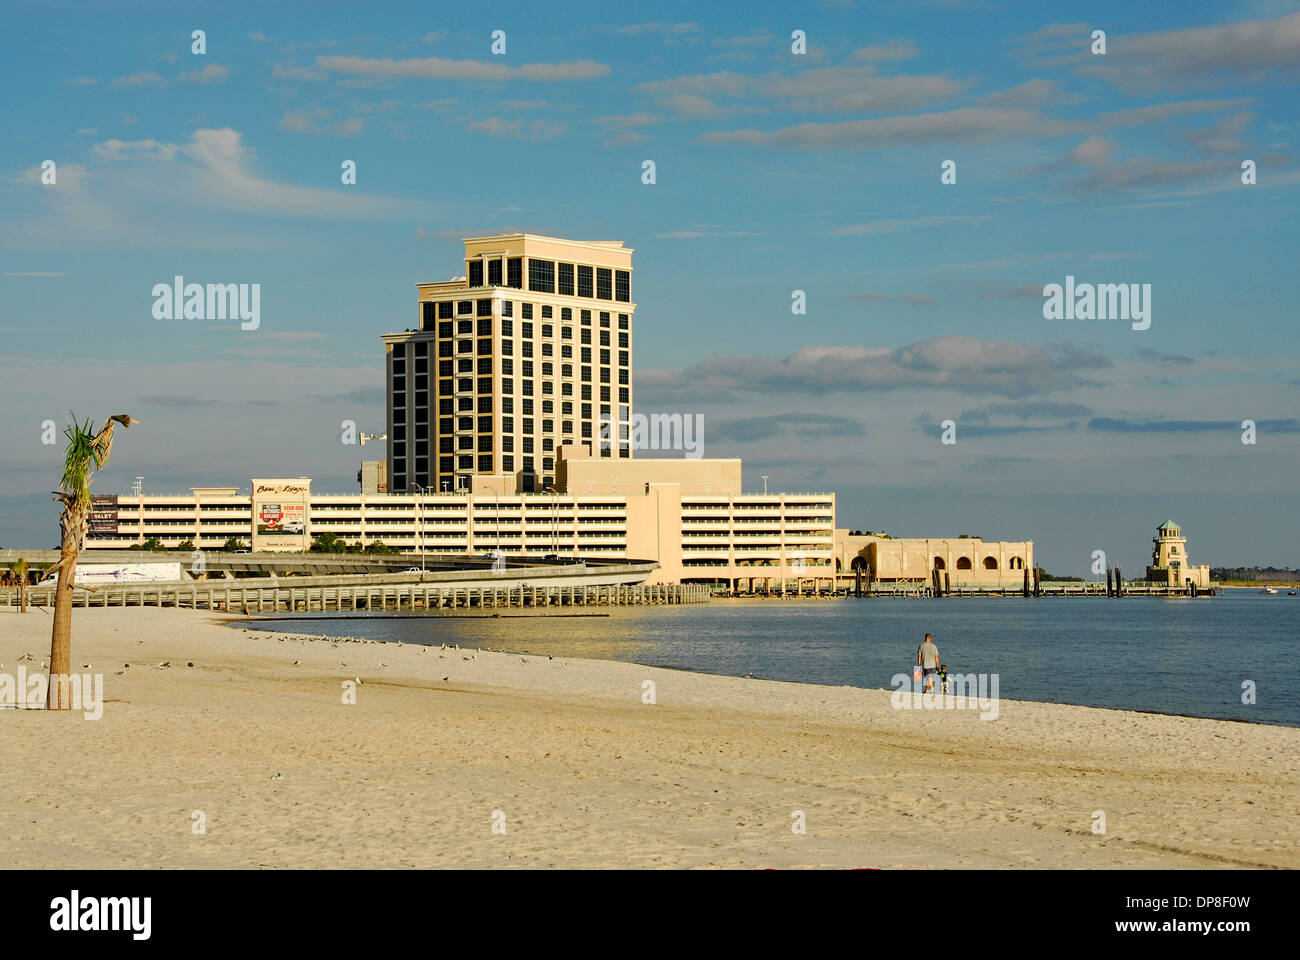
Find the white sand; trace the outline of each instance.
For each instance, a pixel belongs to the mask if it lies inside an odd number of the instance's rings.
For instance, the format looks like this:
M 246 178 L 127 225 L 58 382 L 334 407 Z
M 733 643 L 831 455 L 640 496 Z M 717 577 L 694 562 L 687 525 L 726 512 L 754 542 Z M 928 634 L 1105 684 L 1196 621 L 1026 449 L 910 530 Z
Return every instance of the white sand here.
M 0 709 L 0 862 L 9 867 L 802 867 L 806 866 L 1075 867 L 1300 867 L 1300 730 L 1003 700 L 997 721 L 982 721 L 977 711 L 892 710 L 888 692 L 707 676 L 614 662 L 565 660 L 397 645 L 291 640 L 224 627 L 212 613 L 163 609 L 76 610 L 72 666 L 105 674 L 104 717 Z M 21 653 L 48 658 L 50 616 L 0 611 L 0 672 L 16 673 Z M 355 706 L 341 703 L 341 680 L 361 678 Z M 657 705 L 641 703 L 645 679 L 656 683 Z M 207 833 L 192 833 L 194 810 L 205 811 Z M 790 830 L 797 809 L 806 815 L 806 835 Z M 1105 811 L 1107 833 L 1091 832 L 1097 810 Z M 505 834 L 492 833 L 494 810 L 504 813 Z

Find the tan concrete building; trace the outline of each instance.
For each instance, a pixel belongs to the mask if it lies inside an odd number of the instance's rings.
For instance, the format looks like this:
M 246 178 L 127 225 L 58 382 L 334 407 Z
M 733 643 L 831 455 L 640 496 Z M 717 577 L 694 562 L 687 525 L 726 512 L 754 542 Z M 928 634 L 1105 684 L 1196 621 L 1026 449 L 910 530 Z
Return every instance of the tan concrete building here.
M 602 417 L 620 424 L 630 421 L 633 404 L 631 250 L 619 242 L 583 242 L 525 234 L 465 239 L 465 274 L 447 281 L 418 283 L 418 327 L 386 335 L 389 487 L 393 493 L 475 491 L 475 478 L 488 478 L 484 492 L 539 492 L 554 488 L 558 447 L 567 441 L 594 441 Z M 631 444 L 622 443 L 601 453 L 612 458 L 632 458 Z
M 1034 570 L 1034 541 L 988 542 L 978 538 L 896 538 L 872 535 L 850 535 L 847 530 L 836 530 L 836 562 L 847 572 L 860 568 L 875 581 L 930 581 L 935 571 L 947 576 L 947 582 L 953 585 L 1017 586 L 1023 583 L 1025 570 Z
M 793 588 L 833 577 L 834 494 L 741 494 L 739 460 L 615 460 L 591 456 L 586 447 L 565 447 L 560 474 L 565 485 L 551 493 L 322 494 L 312 491 L 309 478 L 254 479 L 248 495 L 233 487 L 194 488 L 189 496 L 126 495 L 98 497 L 87 549 L 124 549 L 156 537 L 169 548 L 188 541 L 202 549 L 221 549 L 230 537 L 251 545 L 253 552 L 307 550 L 315 537 L 328 532 L 350 544 L 365 545 L 378 541 L 411 554 L 488 554 L 620 558 L 657 561 L 650 583 L 711 582 L 734 588 Z
M 1187 550 L 1187 539 L 1181 535 L 1181 527 L 1172 521 L 1165 521 L 1157 530 L 1157 534 L 1153 539 L 1152 562 L 1146 571 L 1146 579 L 1156 583 L 1184 588 L 1189 582 L 1199 589 L 1209 589 L 1210 583 L 1210 565 L 1191 565 Z

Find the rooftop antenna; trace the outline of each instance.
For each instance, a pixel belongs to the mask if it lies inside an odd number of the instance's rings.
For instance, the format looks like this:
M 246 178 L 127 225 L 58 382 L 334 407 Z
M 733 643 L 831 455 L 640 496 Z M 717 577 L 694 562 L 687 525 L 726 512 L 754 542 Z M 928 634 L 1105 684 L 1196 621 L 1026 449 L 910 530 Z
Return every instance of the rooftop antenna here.
M 761 475 L 761 479 L 763 480 L 763 492 L 766 496 L 768 492 L 767 482 L 769 478 L 769 475 Z
M 142 495 L 143 476 L 137 476 L 134 481 L 132 488 L 132 494 L 136 496 Z

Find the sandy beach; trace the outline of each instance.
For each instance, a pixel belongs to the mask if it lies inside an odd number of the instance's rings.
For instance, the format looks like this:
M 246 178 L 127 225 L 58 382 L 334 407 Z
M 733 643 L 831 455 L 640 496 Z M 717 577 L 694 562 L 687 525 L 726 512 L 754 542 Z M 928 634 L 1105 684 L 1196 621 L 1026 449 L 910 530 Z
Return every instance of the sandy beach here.
M 619 663 L 385 644 L 314 640 L 235 629 L 205 611 L 117 608 L 74 611 L 73 669 L 104 674 L 103 718 L 0 709 L 0 863 L 15 868 L 474 867 L 1079 867 L 1300 867 L 1295 825 L 1300 816 L 1300 733 L 1298 729 L 1003 700 L 992 722 L 975 710 L 897 710 L 889 692 L 719 677 Z M 39 669 L 49 652 L 50 614 L 0 612 L 0 674 Z M 1094 812 L 1104 810 L 1106 833 L 1093 833 Z M 343 703 L 347 680 L 358 680 L 354 703 Z M 653 681 L 656 703 L 643 703 L 644 681 Z M 791 830 L 802 810 L 806 834 Z

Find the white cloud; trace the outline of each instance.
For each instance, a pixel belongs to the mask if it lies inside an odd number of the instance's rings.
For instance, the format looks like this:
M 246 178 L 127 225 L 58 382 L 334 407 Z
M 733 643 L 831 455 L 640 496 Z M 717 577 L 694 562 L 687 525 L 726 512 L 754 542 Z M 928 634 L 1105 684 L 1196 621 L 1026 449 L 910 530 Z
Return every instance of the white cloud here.
M 536 120 L 527 123 L 521 120 L 506 120 L 496 117 L 488 117 L 483 120 L 470 123 L 467 128 L 471 132 L 476 132 L 507 139 L 530 141 L 550 140 L 562 134 L 568 126 L 562 122 Z
M 416 58 L 401 60 L 347 56 L 317 56 L 318 68 L 332 72 L 381 78 L 420 78 L 471 81 L 476 80 L 493 81 L 520 80 L 546 82 L 590 79 L 607 75 L 611 71 L 607 65 L 588 60 L 557 63 L 535 63 L 513 67 L 502 64 L 468 60 L 451 60 L 439 58 Z
M 229 77 L 229 70 L 224 66 L 216 64 L 208 64 L 198 71 L 181 74 L 178 78 L 179 82 L 205 85 L 211 83 L 222 83 Z
M 148 71 L 115 78 L 112 82 L 112 87 L 166 86 L 169 82 L 156 72 Z

